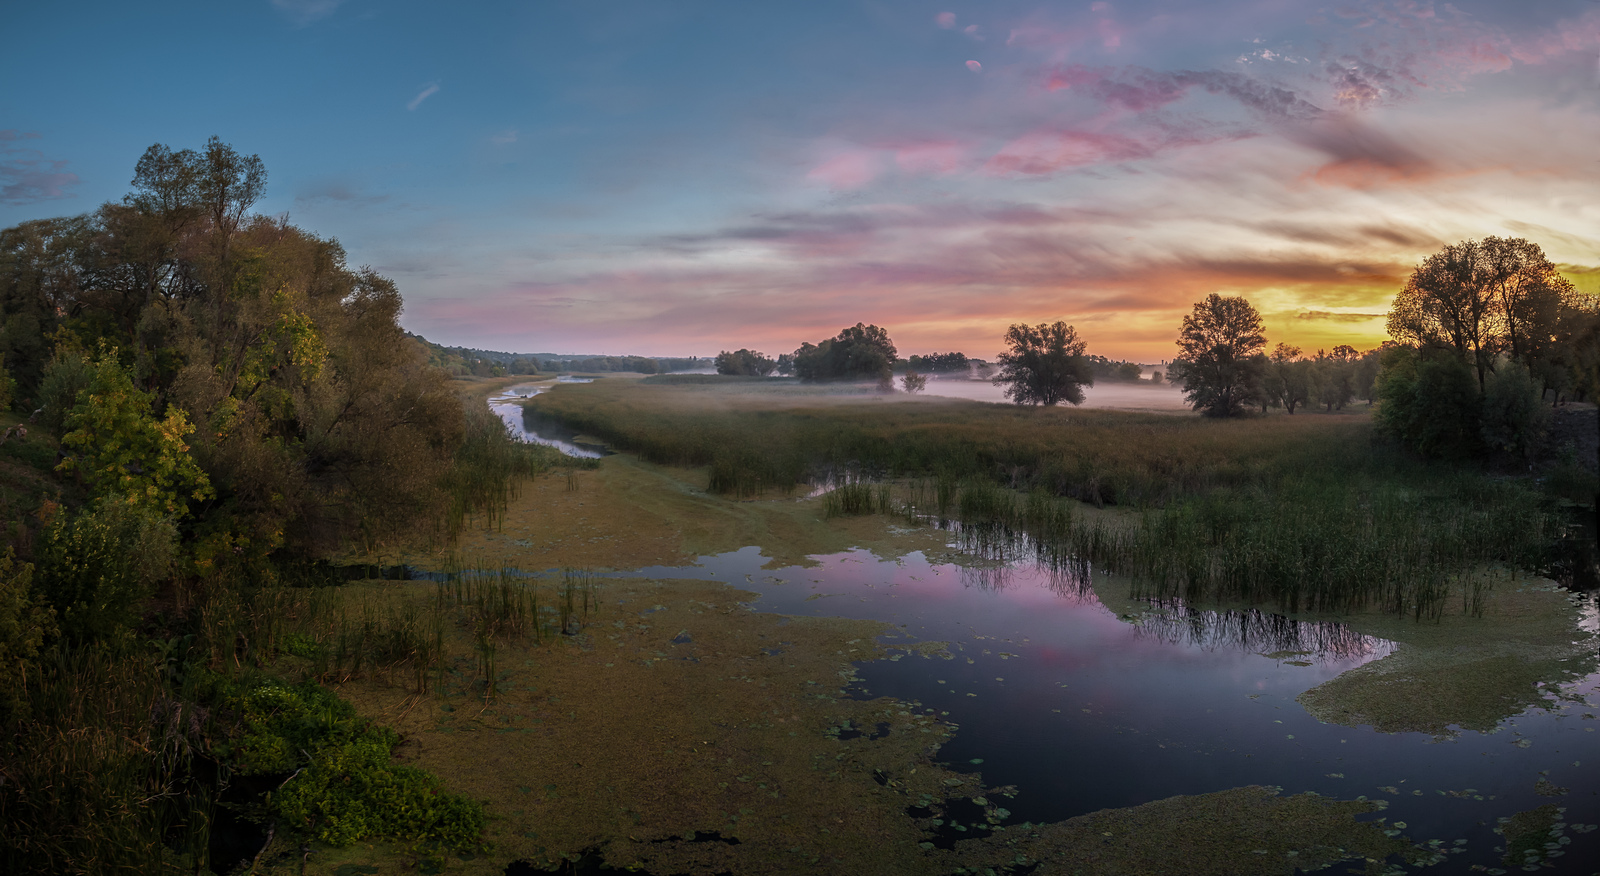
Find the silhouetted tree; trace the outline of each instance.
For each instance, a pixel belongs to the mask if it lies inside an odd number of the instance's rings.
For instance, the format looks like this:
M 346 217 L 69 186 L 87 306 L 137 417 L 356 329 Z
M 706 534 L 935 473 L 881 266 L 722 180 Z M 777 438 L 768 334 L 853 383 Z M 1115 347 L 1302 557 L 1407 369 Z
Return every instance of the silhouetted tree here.
M 1081 387 L 1094 385 L 1094 374 L 1085 354 L 1087 344 L 1077 337 L 1074 327 L 1060 321 L 1051 324 L 1030 325 L 1018 324 L 1010 326 L 1005 338 L 1010 350 L 999 355 L 1000 371 L 993 379 L 993 383 L 1004 388 L 1005 395 L 1017 404 L 1054 405 L 1063 401 L 1076 405 L 1085 400 Z
M 1265 356 L 1258 357 L 1266 343 L 1259 314 L 1244 297 L 1225 297 L 1213 292 L 1206 300 L 1196 303 L 1191 314 L 1184 317 L 1179 339 L 1180 357 L 1172 363 L 1169 374 L 1183 382 L 1184 391 L 1192 407 L 1211 416 L 1235 416 L 1242 413 L 1244 403 L 1257 395 L 1266 364 Z

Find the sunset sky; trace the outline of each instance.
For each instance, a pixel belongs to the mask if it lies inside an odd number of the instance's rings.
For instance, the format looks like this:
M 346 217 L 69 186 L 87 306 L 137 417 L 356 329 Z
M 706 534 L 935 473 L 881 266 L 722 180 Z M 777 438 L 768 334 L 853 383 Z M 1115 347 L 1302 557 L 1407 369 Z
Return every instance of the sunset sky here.
M 1529 237 L 1584 288 L 1600 292 L 1600 2 L 991 2 L 547 2 L 436 4 L 366 0 L 258 0 L 254 2 L 36 3 L 9 7 L 0 49 L 0 224 L 89 211 L 126 193 L 135 161 L 152 142 L 198 148 L 213 134 L 266 162 L 269 189 L 258 209 L 344 243 L 352 265 L 370 265 L 397 281 L 408 303 L 402 324 L 436 342 L 514 351 L 704 355 L 741 346 L 781 353 L 860 321 L 886 326 L 904 355 L 950 350 L 992 358 L 1008 323 L 1073 322 L 1094 353 L 1149 362 L 1172 358 L 1180 316 L 1208 292 L 1246 295 L 1265 316 L 1268 337 L 1307 347 L 1380 343 L 1388 303 L 1416 262 L 1446 243 L 1492 235 Z

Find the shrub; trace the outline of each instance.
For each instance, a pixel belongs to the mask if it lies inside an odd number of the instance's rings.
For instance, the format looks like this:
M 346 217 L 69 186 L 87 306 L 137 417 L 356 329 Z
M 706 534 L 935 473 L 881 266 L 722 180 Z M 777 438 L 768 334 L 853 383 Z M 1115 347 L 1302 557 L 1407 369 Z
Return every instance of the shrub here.
M 309 682 L 291 686 L 269 679 L 227 691 L 226 702 L 239 711 L 241 728 L 233 755 L 242 775 L 297 773 L 270 798 L 269 809 L 282 823 L 332 845 L 343 846 L 371 836 L 410 840 L 432 850 L 467 851 L 478 847 L 485 819 L 481 804 L 444 790 L 437 778 L 420 769 L 392 763 L 391 752 L 399 740 L 394 732 L 359 718 L 350 704 L 322 686 Z
M 1496 450 L 1531 460 L 1542 445 L 1551 420 L 1551 411 L 1542 401 L 1542 387 L 1522 364 L 1502 359 L 1486 378 L 1479 434 L 1487 446 Z
M 1480 402 L 1473 372 L 1465 362 L 1448 352 L 1396 347 L 1385 352 L 1378 379 L 1381 404 L 1377 414 L 1379 428 L 1411 448 L 1429 456 L 1444 458 L 1465 458 L 1479 454 L 1483 448 L 1480 432 Z
M 45 532 L 37 570 L 39 594 L 52 605 L 59 619 L 62 634 L 70 640 L 84 642 L 105 639 L 132 625 L 141 604 L 153 586 L 170 573 L 178 533 L 171 521 L 114 497 L 100 501 L 91 510 L 75 513 L 60 509 Z

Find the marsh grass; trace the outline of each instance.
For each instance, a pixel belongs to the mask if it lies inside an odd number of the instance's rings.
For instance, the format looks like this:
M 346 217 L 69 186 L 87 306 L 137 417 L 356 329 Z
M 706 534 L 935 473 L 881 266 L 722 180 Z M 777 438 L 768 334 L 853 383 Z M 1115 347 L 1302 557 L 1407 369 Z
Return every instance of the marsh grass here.
M 886 487 L 848 478 L 822 498 L 825 517 L 886 512 L 955 526 L 962 550 L 997 563 L 1027 555 L 1056 570 L 1086 563 L 1129 579 L 1135 593 L 1149 599 L 1248 603 L 1289 612 L 1379 610 L 1425 619 L 1438 619 L 1458 593 L 1463 612 L 1478 615 L 1496 577 L 1538 568 L 1558 530 L 1547 500 L 1532 483 L 1423 460 L 1375 438 L 1369 418 L 1350 414 L 1219 421 L 1192 416 L 1009 406 L 944 400 L 886 401 L 872 397 L 819 396 L 803 385 L 657 384 L 618 382 L 561 388 L 536 399 L 541 410 L 656 463 L 709 466 L 711 490 L 743 497 L 788 488 L 811 472 L 869 472 L 904 484 L 897 504 Z M 1077 514 L 1077 502 L 1133 512 L 1115 516 Z
M 1390 451 L 1374 454 L 1369 423 L 1363 416 L 1274 417 L 1247 421 L 1214 421 L 1192 416 L 1089 409 L 1033 408 L 933 398 L 899 399 L 791 384 L 689 384 L 618 381 L 559 387 L 528 402 L 529 406 L 655 464 L 707 467 L 709 490 L 742 498 L 787 491 L 821 473 L 844 470 L 873 472 L 887 478 L 938 477 L 947 491 L 954 483 L 973 476 L 1024 492 L 1035 489 L 1100 505 L 1153 506 L 1219 488 L 1271 483 L 1286 475 L 1316 467 L 1379 469 L 1396 464 Z
M 9 873 L 84 872 L 153 872 L 185 864 L 197 870 L 206 865 L 216 782 L 206 755 L 206 711 L 194 704 L 194 691 L 172 686 L 164 674 L 164 664 L 132 658 L 113 647 L 55 648 L 40 665 L 41 676 L 27 686 L 26 716 L 9 724 L 4 746 L 28 756 L 8 757 L 0 791 L 0 822 L 7 826 L 0 847 L 0 870 Z
M 466 401 L 463 438 L 446 481 L 448 500 L 443 525 L 451 540 L 478 518 L 491 529 L 499 525 L 522 480 L 550 470 L 564 463 L 564 457 L 554 448 L 518 441 L 511 434 L 504 421 L 477 400 Z

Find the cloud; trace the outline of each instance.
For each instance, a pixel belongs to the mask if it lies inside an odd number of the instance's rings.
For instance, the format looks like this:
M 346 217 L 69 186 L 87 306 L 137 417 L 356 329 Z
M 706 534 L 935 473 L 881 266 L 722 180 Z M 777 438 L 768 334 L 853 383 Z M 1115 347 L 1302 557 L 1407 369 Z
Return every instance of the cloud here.
M 954 29 L 957 18 L 955 13 L 946 11 L 940 13 L 935 16 L 935 22 L 940 28 L 947 29 Z
M 491 136 L 489 139 L 492 144 L 499 146 L 508 145 L 517 141 L 519 132 L 515 129 L 510 129 Z
M 1310 310 L 1297 314 L 1294 318 L 1299 320 L 1324 321 L 1347 323 L 1357 323 L 1386 318 L 1387 313 L 1335 312 Z
M 295 204 L 305 206 L 310 206 L 322 202 L 330 202 L 358 208 L 377 205 L 388 201 L 390 196 L 364 193 L 355 186 L 347 182 L 338 180 L 324 180 L 312 182 L 295 194 Z
M 813 168 L 807 175 L 808 179 L 822 183 L 834 189 L 845 190 L 859 189 L 876 179 L 882 167 L 882 161 L 876 150 L 854 149 L 831 157 Z
M 1049 174 L 1060 170 L 1104 163 L 1124 161 L 1147 157 L 1152 151 L 1143 144 L 1126 136 L 1071 130 L 1061 131 L 1044 131 L 1027 134 L 1010 142 L 988 160 L 984 167 L 985 172 L 996 176 Z
M 298 27 L 303 27 L 330 16 L 343 4 L 344 0 L 271 0 L 271 5 L 278 11 L 283 14 Z
M 965 66 L 971 71 L 975 73 L 982 73 L 983 68 L 981 63 L 975 60 L 969 60 L 965 62 Z
M 961 167 L 968 152 L 968 147 L 960 142 L 948 140 L 938 140 L 911 143 L 893 147 L 894 162 L 903 173 L 945 175 L 953 173 Z
M 1222 71 L 1159 71 L 1141 67 L 1093 68 L 1082 65 L 1064 65 L 1048 70 L 1044 83 L 1047 90 L 1073 89 L 1086 93 L 1108 105 L 1136 112 L 1156 110 L 1181 100 L 1195 89 L 1231 98 L 1260 116 L 1276 120 L 1314 119 L 1324 111 L 1300 97 L 1295 91 L 1238 73 Z
M 75 197 L 75 193 L 70 190 L 81 181 L 76 174 L 66 171 L 67 161 L 47 158 L 37 149 L 11 145 L 21 141 L 41 139 L 39 133 L 0 129 L 0 203 L 18 205 Z
M 1312 178 L 1323 185 L 1362 189 L 1400 182 L 1415 182 L 1436 176 L 1440 171 L 1433 161 L 1354 115 L 1328 116 L 1316 122 L 1287 130 L 1286 135 L 1293 141 L 1322 153 L 1330 159 L 1311 173 Z
M 440 86 L 436 83 L 429 83 L 421 89 L 419 93 L 410 101 L 407 104 L 407 111 L 415 111 L 427 98 L 440 91 Z

